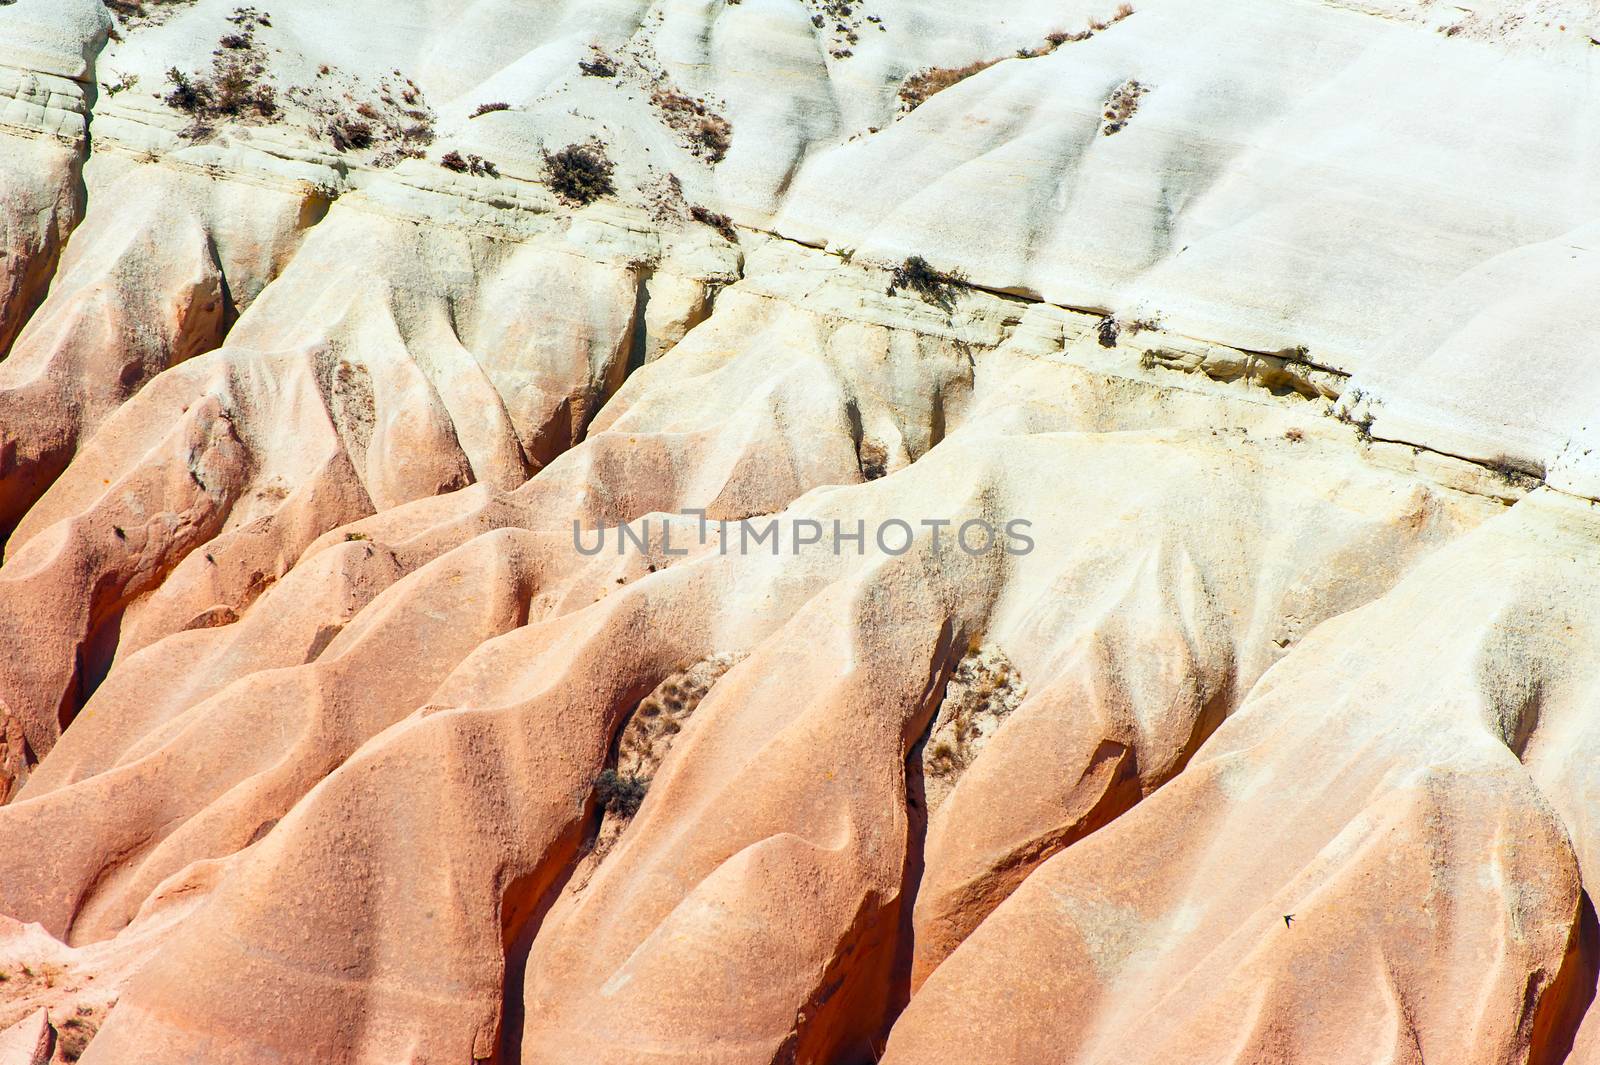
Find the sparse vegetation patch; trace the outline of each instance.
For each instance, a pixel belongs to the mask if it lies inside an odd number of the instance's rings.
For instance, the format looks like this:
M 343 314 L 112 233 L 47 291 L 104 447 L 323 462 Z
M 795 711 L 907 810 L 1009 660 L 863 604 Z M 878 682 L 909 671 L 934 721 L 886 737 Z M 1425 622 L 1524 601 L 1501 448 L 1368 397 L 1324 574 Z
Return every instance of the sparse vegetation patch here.
M 998 58 L 971 63 L 961 67 L 939 68 L 928 68 L 911 75 L 902 86 L 898 93 L 902 112 L 907 113 L 914 110 L 936 94 L 1000 62 Z
M 585 75 L 615 78 L 619 88 L 640 89 L 647 93 L 659 119 L 676 134 L 693 155 L 712 165 L 722 162 L 733 144 L 733 125 L 718 111 L 722 103 L 680 92 L 648 41 L 628 45 L 616 59 L 608 55 L 597 46 L 593 47 L 591 60 L 579 64 Z
M 657 175 L 654 167 L 646 166 L 652 175 L 642 189 L 652 220 L 662 226 L 680 226 L 688 219 L 688 204 L 679 178 L 671 173 Z
M 1105 103 L 1101 132 L 1107 136 L 1120 132 L 1138 109 L 1140 98 L 1149 92 L 1149 88 L 1135 79 L 1128 79 L 1111 92 Z
M 510 110 L 510 104 L 503 102 L 493 102 L 481 104 L 477 107 L 470 117 L 475 118 L 491 113 Z
M 590 853 L 595 863 L 604 857 L 642 805 L 652 780 L 680 731 L 714 685 L 740 658 L 725 653 L 702 660 L 672 674 L 643 699 L 629 716 L 618 739 L 615 766 L 598 773 L 593 784 L 594 799 L 603 816 Z
M 167 106 L 192 116 L 194 121 L 189 130 L 191 136 L 205 135 L 217 120 L 272 122 L 280 116 L 276 88 L 267 70 L 265 54 L 258 46 L 254 37 L 258 31 L 271 26 L 270 16 L 251 7 L 237 7 L 228 19 L 238 30 L 224 36 L 214 52 L 210 72 L 205 75 L 187 73 L 175 67 L 169 69 L 166 76 L 171 88 L 162 99 Z
M 718 679 L 739 660 L 731 655 L 717 655 L 679 670 L 665 680 L 635 708 L 618 740 L 617 765 L 622 775 L 648 778 L 656 772 L 676 736 Z
M 691 153 L 714 165 L 722 161 L 731 146 L 732 125 L 709 107 L 703 98 L 694 98 L 673 90 L 658 88 L 653 93 L 651 99 L 666 124 L 684 137 Z
M 360 78 L 323 66 L 311 85 L 291 87 L 285 95 L 311 114 L 309 130 L 340 153 L 374 151 L 370 164 L 379 168 L 391 167 L 404 159 L 422 158 L 434 139 L 434 115 L 415 82 L 396 71 L 384 75 L 374 87 Z
M 853 55 L 852 47 L 860 43 L 860 34 L 869 24 L 884 32 L 885 27 L 880 17 L 866 13 L 864 0 L 806 0 L 812 11 L 811 22 L 816 29 L 824 32 L 829 55 L 836 59 L 845 59 Z
M 309 115 L 307 130 L 341 153 L 373 150 L 372 165 L 385 168 L 403 159 L 420 157 L 433 139 L 433 116 L 416 84 L 396 71 L 371 89 L 358 78 L 341 75 L 324 65 L 311 85 L 290 87 L 282 95 Z M 195 138 L 209 134 L 219 122 L 266 124 L 283 120 L 286 115 L 259 36 L 273 25 L 269 14 L 251 7 L 238 7 L 227 20 L 235 28 L 220 38 L 209 71 L 201 73 L 172 68 L 166 74 L 169 89 L 160 97 L 167 106 L 193 117 L 186 134 Z M 110 95 L 132 86 L 126 78 L 123 83 L 107 88 Z
M 139 79 L 137 75 L 119 75 L 118 80 L 104 86 L 107 97 L 114 97 L 122 92 L 130 90 L 138 85 Z
M 1006 655 L 995 646 L 981 646 L 965 654 L 953 671 L 921 751 L 921 758 L 929 810 L 937 809 L 1005 720 L 1019 706 L 1026 695 L 1026 686 Z

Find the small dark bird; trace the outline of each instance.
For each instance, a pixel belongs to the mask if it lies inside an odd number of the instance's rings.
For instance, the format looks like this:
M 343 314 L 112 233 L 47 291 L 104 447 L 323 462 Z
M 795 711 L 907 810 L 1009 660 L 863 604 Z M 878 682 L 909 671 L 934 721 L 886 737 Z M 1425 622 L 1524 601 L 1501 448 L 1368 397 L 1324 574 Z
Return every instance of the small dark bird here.
M 1283 919 L 1285 924 L 1286 928 L 1290 927 L 1294 918 L 1294 915 L 1284 915 Z

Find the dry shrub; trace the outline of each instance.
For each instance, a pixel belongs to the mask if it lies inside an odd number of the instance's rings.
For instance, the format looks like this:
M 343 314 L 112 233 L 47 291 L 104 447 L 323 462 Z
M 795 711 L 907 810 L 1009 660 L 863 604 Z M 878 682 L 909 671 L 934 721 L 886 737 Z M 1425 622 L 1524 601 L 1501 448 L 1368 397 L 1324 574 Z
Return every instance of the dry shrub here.
M 937 270 L 921 256 L 913 255 L 894 268 L 887 294 L 891 296 L 902 290 L 911 291 L 926 302 L 949 310 L 953 302 L 953 289 L 965 283 L 965 278 L 957 271 L 946 272 Z
M 985 646 L 968 651 L 954 669 L 923 746 L 921 758 L 929 808 L 936 810 L 1012 711 L 1021 704 L 1027 689 L 1012 663 L 997 647 Z
M 614 166 L 599 143 L 591 142 L 584 144 L 571 144 L 555 152 L 545 152 L 543 156 L 546 167 L 546 182 L 559 198 L 572 205 L 582 206 L 615 192 L 613 177 Z
M 578 65 L 583 76 L 595 77 L 612 78 L 617 75 L 617 67 L 614 61 L 601 49 L 597 46 L 591 46 L 591 58 L 587 60 L 580 60 Z
M 726 240 L 732 243 L 738 243 L 738 236 L 731 220 L 727 215 L 714 212 L 703 206 L 695 205 L 690 208 L 690 215 L 693 220 L 713 229 Z
M 235 8 L 229 19 L 237 28 L 237 32 L 225 35 L 214 52 L 210 75 L 189 74 L 175 67 L 168 70 L 167 79 L 172 87 L 162 100 L 166 105 L 190 115 L 196 120 L 191 133 L 202 133 L 208 129 L 211 121 L 224 118 L 272 121 L 280 116 L 276 90 L 267 71 L 265 53 L 256 45 L 255 34 L 259 29 L 271 26 L 270 17 L 252 8 Z

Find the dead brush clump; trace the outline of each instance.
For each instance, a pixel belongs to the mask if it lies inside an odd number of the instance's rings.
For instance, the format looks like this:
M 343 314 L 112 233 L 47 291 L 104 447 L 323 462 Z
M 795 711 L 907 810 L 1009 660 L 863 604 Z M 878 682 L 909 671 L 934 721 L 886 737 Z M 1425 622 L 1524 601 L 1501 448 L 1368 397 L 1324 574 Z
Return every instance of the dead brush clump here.
M 703 98 L 695 98 L 674 90 L 658 87 L 652 92 L 651 101 L 666 124 L 685 138 L 688 147 L 694 155 L 713 165 L 722 161 L 731 147 L 733 127 L 727 120 L 710 108 Z
M 341 153 L 353 150 L 362 150 L 370 147 L 375 139 L 374 129 L 371 123 L 360 118 L 340 114 L 329 120 L 326 129 L 326 135 L 335 149 Z
M 594 787 L 596 803 L 606 814 L 626 818 L 634 816 L 642 803 L 648 788 L 648 779 L 630 774 L 622 774 L 611 768 L 603 771 L 596 777 Z
M 738 235 L 730 218 L 725 214 L 718 213 L 700 205 L 695 205 L 690 208 L 690 217 L 696 222 L 711 228 L 730 243 L 738 243 Z
M 986 645 L 967 651 L 953 671 L 922 748 L 921 759 L 929 811 L 939 808 L 963 773 L 970 767 L 1006 718 L 1023 702 L 1027 687 L 1013 665 L 998 647 Z
M 966 283 L 964 276 L 958 271 L 939 271 L 920 256 L 914 254 L 892 269 L 891 280 L 886 293 L 892 296 L 903 290 L 911 292 L 927 303 L 949 310 L 953 306 L 955 290 Z

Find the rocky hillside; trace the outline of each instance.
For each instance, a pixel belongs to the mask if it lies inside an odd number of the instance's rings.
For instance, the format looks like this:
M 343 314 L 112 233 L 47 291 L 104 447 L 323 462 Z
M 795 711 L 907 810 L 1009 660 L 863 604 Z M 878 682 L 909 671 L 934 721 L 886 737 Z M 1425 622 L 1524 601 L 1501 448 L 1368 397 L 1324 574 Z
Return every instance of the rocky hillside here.
M 1595 0 L 1013 0 L 339 0 L 0 0 L 0 1065 L 589 1065 L 1301 1063 L 1599 1064 L 1600 657 L 1600 4 Z

